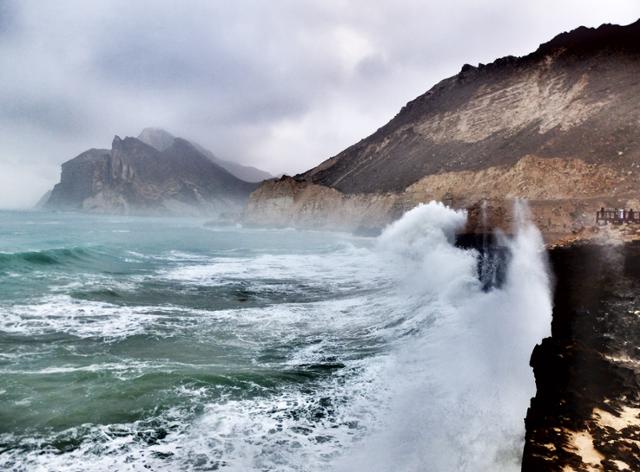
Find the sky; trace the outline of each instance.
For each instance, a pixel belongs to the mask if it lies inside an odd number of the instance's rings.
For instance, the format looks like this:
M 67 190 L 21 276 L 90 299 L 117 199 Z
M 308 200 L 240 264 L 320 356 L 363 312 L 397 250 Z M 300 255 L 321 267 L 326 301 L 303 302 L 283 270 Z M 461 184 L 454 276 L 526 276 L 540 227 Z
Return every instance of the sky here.
M 91 0 L 0 0 L 0 208 L 28 208 L 59 180 L 60 164 L 89 148 L 109 148 L 114 135 L 136 137 L 144 127 L 159 127 L 202 144 L 220 157 L 267 170 L 273 174 L 293 174 L 307 170 L 368 135 L 391 119 L 405 103 L 421 94 L 441 80 L 457 73 L 463 64 L 487 63 L 506 55 L 525 55 L 563 31 L 606 23 L 628 24 L 640 18 L 639 0 L 538 0 L 534 1 L 492 0 L 255 0 Z

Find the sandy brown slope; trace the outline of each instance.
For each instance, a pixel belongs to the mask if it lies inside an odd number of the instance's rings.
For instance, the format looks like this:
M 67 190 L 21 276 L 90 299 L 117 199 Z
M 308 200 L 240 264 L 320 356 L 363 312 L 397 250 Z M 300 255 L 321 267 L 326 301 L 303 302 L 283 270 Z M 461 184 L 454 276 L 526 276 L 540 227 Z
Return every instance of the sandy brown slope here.
M 528 56 L 521 58 L 507 57 L 477 68 L 466 65 L 458 75 L 445 80 L 408 104 L 386 125 L 370 136 L 301 176 L 316 183 L 333 187 L 346 193 L 401 191 L 424 176 L 445 172 L 482 169 L 487 167 L 514 164 L 527 154 L 545 157 L 580 158 L 589 163 L 608 164 L 617 167 L 627 167 L 640 158 L 640 22 L 625 27 L 605 25 L 597 29 L 582 28 L 557 37 Z

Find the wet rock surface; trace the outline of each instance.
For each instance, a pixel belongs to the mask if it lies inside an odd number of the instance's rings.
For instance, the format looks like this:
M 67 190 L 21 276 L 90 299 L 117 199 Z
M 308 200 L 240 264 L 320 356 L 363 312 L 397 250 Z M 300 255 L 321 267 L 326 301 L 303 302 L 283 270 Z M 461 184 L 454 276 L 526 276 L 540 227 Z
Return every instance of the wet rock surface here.
M 526 442 L 524 450 L 522 470 L 527 472 L 556 471 L 640 471 L 640 241 L 621 244 L 578 244 L 550 249 L 550 263 L 556 279 L 552 328 L 552 335 L 534 349 L 531 359 L 537 386 L 537 394 L 532 400 L 526 419 Z

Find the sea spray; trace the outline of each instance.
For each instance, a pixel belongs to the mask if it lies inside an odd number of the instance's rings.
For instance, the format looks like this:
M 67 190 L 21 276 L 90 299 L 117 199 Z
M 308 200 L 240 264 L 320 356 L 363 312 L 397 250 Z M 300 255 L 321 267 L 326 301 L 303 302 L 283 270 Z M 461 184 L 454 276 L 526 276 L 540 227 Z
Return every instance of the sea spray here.
M 532 346 L 547 334 L 550 314 L 548 282 L 540 237 L 521 210 L 516 235 L 501 242 L 509 253 L 503 283 L 484 289 L 479 277 L 479 252 L 455 247 L 456 233 L 465 225 L 466 214 L 434 203 L 410 211 L 375 240 L 332 233 L 206 228 L 201 225 L 135 218 L 124 221 L 86 216 L 55 215 L 63 224 L 51 226 L 46 215 L 1 215 L 3 227 L 28 232 L 8 246 L 10 267 L 0 271 L 0 342 L 5 346 L 0 358 L 0 469 L 24 472 L 33 470 L 104 471 L 184 470 L 265 471 L 375 470 L 398 471 L 516 470 L 521 452 L 524 414 L 534 387 L 528 361 Z M 62 248 L 80 248 L 84 253 L 71 257 L 55 252 L 56 264 L 25 263 L 21 254 L 49 251 L 53 241 Z M 25 217 L 38 224 L 24 226 Z
M 519 471 L 524 435 L 524 418 L 530 399 L 535 393 L 534 379 L 528 363 L 533 346 L 550 333 L 551 297 L 543 244 L 539 231 L 526 218 L 525 204 L 518 202 L 515 209 L 517 225 L 513 237 L 502 240 L 511 254 L 503 286 L 486 292 L 477 278 L 477 251 L 455 248 L 452 234 L 464 224 L 466 215 L 435 203 L 418 206 L 380 235 L 378 249 L 383 259 L 392 254 L 397 258 L 394 269 L 404 282 L 397 295 L 405 300 L 418 298 L 424 302 L 413 316 L 415 335 L 404 339 L 386 366 L 385 381 L 389 388 L 390 403 L 384 411 L 380 429 L 338 464 L 338 470 L 397 471 Z

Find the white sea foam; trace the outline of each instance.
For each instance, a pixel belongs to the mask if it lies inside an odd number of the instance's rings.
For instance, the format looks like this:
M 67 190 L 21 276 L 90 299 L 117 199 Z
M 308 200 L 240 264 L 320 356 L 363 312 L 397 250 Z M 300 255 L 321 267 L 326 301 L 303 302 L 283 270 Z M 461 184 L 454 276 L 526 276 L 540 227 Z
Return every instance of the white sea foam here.
M 15 470 L 122 471 L 164 470 L 295 471 L 488 471 L 509 472 L 518 470 L 524 431 L 523 419 L 535 386 L 528 362 L 532 347 L 548 334 L 550 325 L 550 291 L 540 233 L 522 217 L 515 238 L 505 241 L 512 253 L 504 286 L 485 293 L 477 277 L 477 252 L 454 247 L 454 232 L 465 223 L 465 215 L 434 203 L 417 207 L 385 231 L 372 248 L 347 248 L 327 254 L 293 255 L 264 255 L 253 258 L 211 258 L 185 253 L 170 253 L 171 261 L 188 263 L 155 276 L 192 285 L 222 284 L 231 279 L 264 285 L 266 278 L 282 282 L 290 279 L 312 286 L 331 285 L 334 294 L 349 286 L 343 297 L 304 303 L 284 303 L 239 309 L 210 311 L 175 307 L 126 307 L 54 296 L 41 304 L 14 307 L 0 322 L 0 329 L 26 333 L 57 330 L 84 336 L 126 337 L 136 333 L 190 333 L 200 342 L 240 343 L 256 354 L 285 345 L 286 360 L 272 368 L 306 372 L 311 366 L 337 362 L 345 366 L 305 384 L 287 383 L 248 398 L 209 400 L 206 388 L 181 386 L 175 392 L 204 409 L 195 417 L 189 409 L 172 409 L 155 418 L 170 434 L 150 445 L 139 438 L 143 423 L 91 427 L 77 448 L 62 455 L 34 448 L 25 453 L 15 448 L 0 459 L 0 465 L 17 462 L 25 467 Z M 120 369 L 117 365 L 90 366 L 84 368 Z M 154 365 L 139 365 L 140 369 L 167 368 Z
M 107 303 L 82 300 L 77 300 L 65 294 L 58 294 L 42 298 L 39 302 L 11 306 L 5 309 L 0 319 L 0 331 L 29 336 L 53 333 L 64 333 L 80 337 L 120 338 L 144 332 L 145 325 L 153 322 L 155 315 L 151 314 L 156 308 L 152 307 L 136 307 L 120 306 Z
M 254 258 L 236 257 L 198 258 L 199 264 L 184 265 L 164 272 L 163 275 L 168 279 L 199 284 L 207 283 L 212 284 L 223 284 L 230 280 L 254 280 L 259 279 L 282 280 L 292 280 L 322 284 L 334 284 L 338 282 L 357 281 L 363 278 L 371 282 L 371 275 L 369 271 L 374 270 L 380 271 L 381 267 L 372 264 L 369 251 L 354 247 L 348 247 L 343 250 L 329 254 L 300 254 L 262 255 Z
M 533 346 L 550 333 L 551 299 L 542 240 L 537 229 L 521 218 L 514 238 L 507 241 L 512 256 L 504 286 L 486 293 L 482 291 L 475 275 L 475 253 L 454 248 L 450 243 L 452 230 L 463 222 L 460 214 L 436 204 L 430 204 L 413 209 L 380 238 L 381 248 L 405 258 L 398 263 L 406 268 L 407 286 L 424 296 L 425 304 L 419 309 L 424 322 L 430 320 L 427 329 L 398 347 L 384 375 L 392 390 L 392 399 L 381 429 L 342 458 L 338 470 L 401 471 L 519 471 L 524 435 L 524 417 L 530 399 L 535 393 L 534 379 L 528 363 Z
M 196 309 L 179 306 L 124 306 L 103 302 L 80 300 L 64 294 L 55 294 L 33 303 L 12 306 L 4 309 L 0 321 L 0 332 L 30 336 L 63 333 L 82 338 L 99 338 L 109 341 L 144 334 L 160 337 L 171 337 L 181 334 L 187 334 L 204 342 L 211 342 L 224 334 L 250 345 L 271 345 L 275 343 L 294 342 L 298 339 L 311 338 L 324 339 L 335 333 L 359 332 L 353 336 L 361 336 L 363 331 L 370 330 L 376 325 L 373 312 L 386 310 L 386 305 L 367 305 L 367 298 L 361 296 L 306 303 L 284 303 L 265 306 L 219 310 Z M 233 343 L 233 339 L 226 339 L 226 343 Z

